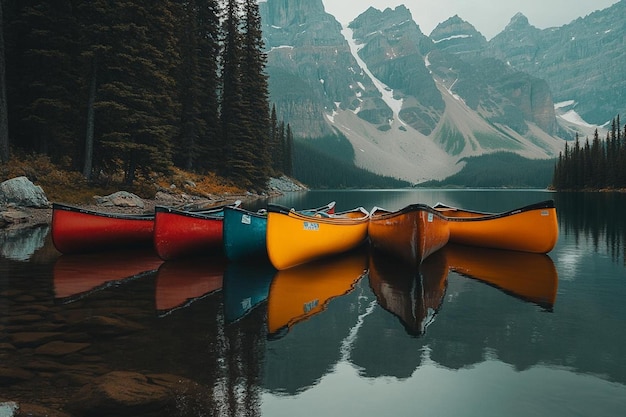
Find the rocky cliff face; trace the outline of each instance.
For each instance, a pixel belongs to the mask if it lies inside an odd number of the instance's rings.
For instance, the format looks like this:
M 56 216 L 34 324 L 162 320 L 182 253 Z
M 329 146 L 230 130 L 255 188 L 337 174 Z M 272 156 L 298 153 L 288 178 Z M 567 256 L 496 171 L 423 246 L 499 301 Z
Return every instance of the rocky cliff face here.
M 608 109 L 614 109 L 617 98 L 624 102 L 624 77 L 613 67 L 603 68 L 602 54 L 589 54 L 594 49 L 609 51 L 618 59 L 624 57 L 624 42 L 626 30 L 618 17 L 624 15 L 625 0 L 601 13 L 596 13 L 558 29 L 540 30 L 532 26 L 522 14 L 515 15 L 504 31 L 489 42 L 469 23 L 455 16 L 440 24 L 429 37 L 422 33 L 405 6 L 380 10 L 370 8 L 344 28 L 324 10 L 322 0 L 268 0 L 259 4 L 267 50 L 270 96 L 280 118 L 290 123 L 295 136 L 313 138 L 342 133 L 354 148 L 355 164 L 375 172 L 416 182 L 451 175 L 460 169 L 464 157 L 499 151 L 512 151 L 529 158 L 554 158 L 563 147 L 555 111 L 554 101 L 573 100 L 585 116 L 607 119 Z
M 519 14 L 514 17 L 504 31 L 490 41 L 485 53 L 506 62 L 514 68 L 545 80 L 549 85 L 556 102 L 573 101 L 577 112 L 588 122 L 602 124 L 619 114 L 626 112 L 626 78 L 624 74 L 624 64 L 626 57 L 626 0 L 622 0 L 608 8 L 577 19 L 562 27 L 540 30 L 532 26 L 524 16 Z
M 463 98 L 470 107 L 491 122 L 506 125 L 521 134 L 526 134 L 529 129 L 526 122 L 534 123 L 547 133 L 552 135 L 556 133 L 556 119 L 550 87 L 545 81 L 514 69 L 514 67 L 484 54 L 487 43 L 486 39 L 470 24 L 455 16 L 435 27 L 431 35 L 439 52 L 437 61 L 434 57 L 431 61 L 439 65 L 431 65 L 432 71 L 443 79 L 449 78 L 454 74 L 455 79 L 454 84 L 449 86 L 451 90 Z M 521 14 L 517 20 L 522 20 Z M 521 40 L 520 45 L 526 44 Z

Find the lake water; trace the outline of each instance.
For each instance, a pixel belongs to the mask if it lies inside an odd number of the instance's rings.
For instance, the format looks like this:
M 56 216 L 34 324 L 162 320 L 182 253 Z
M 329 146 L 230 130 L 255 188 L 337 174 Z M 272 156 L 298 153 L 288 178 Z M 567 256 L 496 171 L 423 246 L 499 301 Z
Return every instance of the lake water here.
M 547 256 L 488 250 L 449 245 L 427 259 L 417 271 L 363 248 L 339 257 L 279 272 L 264 264 L 231 264 L 218 257 L 163 263 L 152 254 L 139 251 L 117 254 L 60 256 L 51 244 L 46 227 L 23 234 L 0 236 L 0 415 L 11 415 L 12 401 L 75 415 L 101 415 L 243 416 L 388 416 L 626 416 L 626 195 L 614 193 L 555 193 L 527 190 L 377 190 L 373 191 L 319 191 L 286 195 L 271 202 L 299 208 L 316 207 L 335 199 L 338 212 L 358 206 L 397 209 L 416 202 L 431 204 L 439 203 L 485 211 L 503 211 L 547 199 L 556 200 L 560 232 L 558 244 Z M 148 408 L 115 409 L 102 393 L 109 386 L 149 393 Z M 174 400 L 158 402 L 165 391 L 176 394 Z

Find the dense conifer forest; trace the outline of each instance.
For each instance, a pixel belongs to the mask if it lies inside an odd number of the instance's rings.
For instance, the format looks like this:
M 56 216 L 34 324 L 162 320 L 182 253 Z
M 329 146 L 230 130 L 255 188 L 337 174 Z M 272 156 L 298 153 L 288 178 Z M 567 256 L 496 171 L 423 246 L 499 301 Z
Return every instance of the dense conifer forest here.
M 601 139 L 596 128 L 591 144 L 588 137 L 582 145 L 578 134 L 572 146 L 566 142 L 564 151 L 560 153 L 554 171 L 552 185 L 557 190 L 613 189 L 626 189 L 626 126 L 621 131 L 619 114 L 612 122 L 605 139 Z
M 132 184 L 136 177 L 167 171 L 175 167 L 199 173 L 216 172 L 245 189 L 264 190 L 270 175 L 291 172 L 291 135 L 289 127 L 278 121 L 275 112 L 270 109 L 260 17 L 256 0 L 166 0 L 155 2 L 124 0 L 112 3 L 102 0 L 39 1 L 27 0 L 3 0 L 0 10 L 0 87 L 0 163 L 7 163 L 12 153 L 47 155 L 51 161 L 64 169 L 82 172 L 85 178 L 96 181 L 102 176 L 122 172 L 124 184 Z

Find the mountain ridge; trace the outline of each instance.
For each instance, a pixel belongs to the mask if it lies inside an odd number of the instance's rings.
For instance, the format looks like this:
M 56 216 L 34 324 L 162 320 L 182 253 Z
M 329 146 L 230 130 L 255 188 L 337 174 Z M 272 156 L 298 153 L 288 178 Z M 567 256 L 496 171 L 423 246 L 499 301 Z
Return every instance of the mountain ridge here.
M 457 173 L 464 167 L 463 158 L 505 151 L 515 153 L 529 159 L 548 159 L 556 157 L 563 147 L 563 137 L 568 138 L 578 126 L 560 121 L 549 84 L 543 78 L 523 71 L 499 57 L 504 50 L 502 37 L 492 45 L 473 26 L 456 15 L 438 25 L 429 36 L 423 34 L 404 5 L 380 10 L 370 7 L 345 27 L 325 11 L 321 0 L 266 0 L 260 7 L 267 50 L 270 96 L 280 116 L 291 125 L 294 134 L 306 141 L 331 134 L 344 136 L 354 148 L 354 165 L 379 174 L 418 183 L 430 180 L 439 180 Z M 516 14 L 503 32 L 517 30 L 529 34 L 528 46 L 534 46 L 532 34 L 538 34 L 522 14 Z M 525 41 L 520 50 L 507 53 L 522 63 L 529 55 Z

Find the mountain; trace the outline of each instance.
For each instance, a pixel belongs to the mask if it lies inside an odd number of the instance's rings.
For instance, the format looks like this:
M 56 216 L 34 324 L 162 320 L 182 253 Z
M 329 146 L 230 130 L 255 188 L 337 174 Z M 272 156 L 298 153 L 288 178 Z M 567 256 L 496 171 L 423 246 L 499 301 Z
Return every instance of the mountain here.
M 327 140 L 315 139 L 332 136 L 348 141 L 354 152 L 349 154 L 356 166 L 375 173 L 417 183 L 449 177 L 463 169 L 467 158 L 490 154 L 513 153 L 529 159 L 552 159 L 564 148 L 561 136 L 571 140 L 570 131 L 563 127 L 556 116 L 552 85 L 542 74 L 522 69 L 523 63 L 544 32 L 533 29 L 522 15 L 516 15 L 506 30 L 528 31 L 528 40 L 506 49 L 507 39 L 498 36 L 489 42 L 470 24 L 455 16 L 442 23 L 428 36 L 424 35 L 405 6 L 380 10 L 371 7 L 343 28 L 325 9 L 321 0 L 269 0 L 259 3 L 267 52 L 270 96 L 280 118 L 289 123 L 295 136 L 313 145 L 319 144 L 319 150 L 333 156 Z
M 585 17 L 581 17 L 562 27 L 541 30 L 531 25 L 523 14 L 516 14 L 502 32 L 489 41 L 485 54 L 499 59 L 516 69 L 545 80 L 549 85 L 557 103 L 567 103 L 585 120 L 591 123 L 600 125 L 609 121 L 617 115 L 626 113 L 626 76 L 624 76 L 624 65 L 626 58 L 626 0 L 622 0 L 608 8 L 594 12 Z

